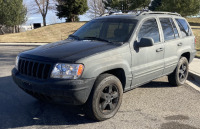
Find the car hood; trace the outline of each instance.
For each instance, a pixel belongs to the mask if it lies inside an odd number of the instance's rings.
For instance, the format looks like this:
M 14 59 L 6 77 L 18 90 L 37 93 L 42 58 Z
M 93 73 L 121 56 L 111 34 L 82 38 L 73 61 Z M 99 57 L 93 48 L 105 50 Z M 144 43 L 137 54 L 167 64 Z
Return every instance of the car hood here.
M 121 46 L 119 45 L 110 43 L 99 41 L 81 40 L 80 41 L 76 40 L 65 40 L 54 43 L 51 43 L 46 45 L 40 46 L 34 49 L 23 52 L 20 55 L 20 57 L 22 57 L 41 60 L 49 60 L 69 62 L 74 62 L 80 59 L 97 53 L 111 49 Z

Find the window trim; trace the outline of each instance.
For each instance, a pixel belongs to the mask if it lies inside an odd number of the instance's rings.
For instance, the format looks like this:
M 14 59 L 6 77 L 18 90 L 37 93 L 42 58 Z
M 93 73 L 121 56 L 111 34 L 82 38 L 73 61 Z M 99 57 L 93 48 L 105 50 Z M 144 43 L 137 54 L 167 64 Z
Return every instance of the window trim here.
M 172 19 L 177 29 L 179 36 L 177 39 L 183 38 L 182 37 L 181 31 L 174 17 L 172 17 Z
M 180 35 L 177 27 L 173 19 L 173 18 L 170 19 L 173 21 L 170 21 L 172 26 L 172 28 L 174 32 L 175 39 L 178 39 L 180 38 Z M 172 22 L 173 22 L 176 28 L 178 33 L 178 37 L 176 38 L 175 33 L 175 32 Z

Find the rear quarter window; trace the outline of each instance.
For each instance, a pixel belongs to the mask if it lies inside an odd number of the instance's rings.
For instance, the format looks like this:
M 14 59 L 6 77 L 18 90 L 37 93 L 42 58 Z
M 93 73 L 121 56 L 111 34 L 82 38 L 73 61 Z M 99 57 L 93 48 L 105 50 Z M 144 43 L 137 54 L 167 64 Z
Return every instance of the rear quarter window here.
M 181 33 L 183 37 L 191 36 L 192 35 L 191 30 L 188 25 L 186 21 L 183 19 L 175 19 L 180 29 Z

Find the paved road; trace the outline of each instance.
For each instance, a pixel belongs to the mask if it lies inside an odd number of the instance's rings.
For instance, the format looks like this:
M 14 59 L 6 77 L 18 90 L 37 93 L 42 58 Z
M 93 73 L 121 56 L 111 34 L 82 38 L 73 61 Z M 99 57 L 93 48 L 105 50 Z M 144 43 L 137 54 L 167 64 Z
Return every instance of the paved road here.
M 56 105 L 42 103 L 33 98 L 22 91 L 13 83 L 10 72 L 14 65 L 14 60 L 16 55 L 21 51 L 29 49 L 34 47 L 22 46 L 2 46 L 1 44 L 0 49 L 0 118 L 0 129 L 9 128 L 56 128 L 54 129 L 61 128 L 94 129 L 100 128 L 104 129 L 176 129 L 195 129 L 200 128 L 200 93 L 190 87 L 191 86 L 186 85 L 179 87 L 173 87 L 168 84 L 166 77 L 160 78 L 139 88 L 137 88 L 124 94 L 123 98 L 123 102 L 121 107 L 119 111 L 115 117 L 109 120 L 102 122 L 94 122 L 85 118 L 83 112 L 79 107 Z

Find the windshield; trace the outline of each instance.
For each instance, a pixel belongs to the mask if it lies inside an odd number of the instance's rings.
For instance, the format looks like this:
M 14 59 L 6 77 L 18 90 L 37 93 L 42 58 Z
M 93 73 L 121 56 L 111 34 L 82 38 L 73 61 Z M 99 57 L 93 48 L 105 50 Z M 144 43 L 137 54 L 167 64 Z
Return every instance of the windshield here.
M 89 22 L 79 29 L 73 34 L 73 37 L 76 37 L 76 39 L 83 40 L 88 40 L 92 39 L 96 40 L 100 39 L 101 41 L 116 42 L 127 42 L 129 39 L 136 25 L 137 21 L 132 19 L 117 19 L 111 18 L 113 19 L 101 19 L 93 20 Z

